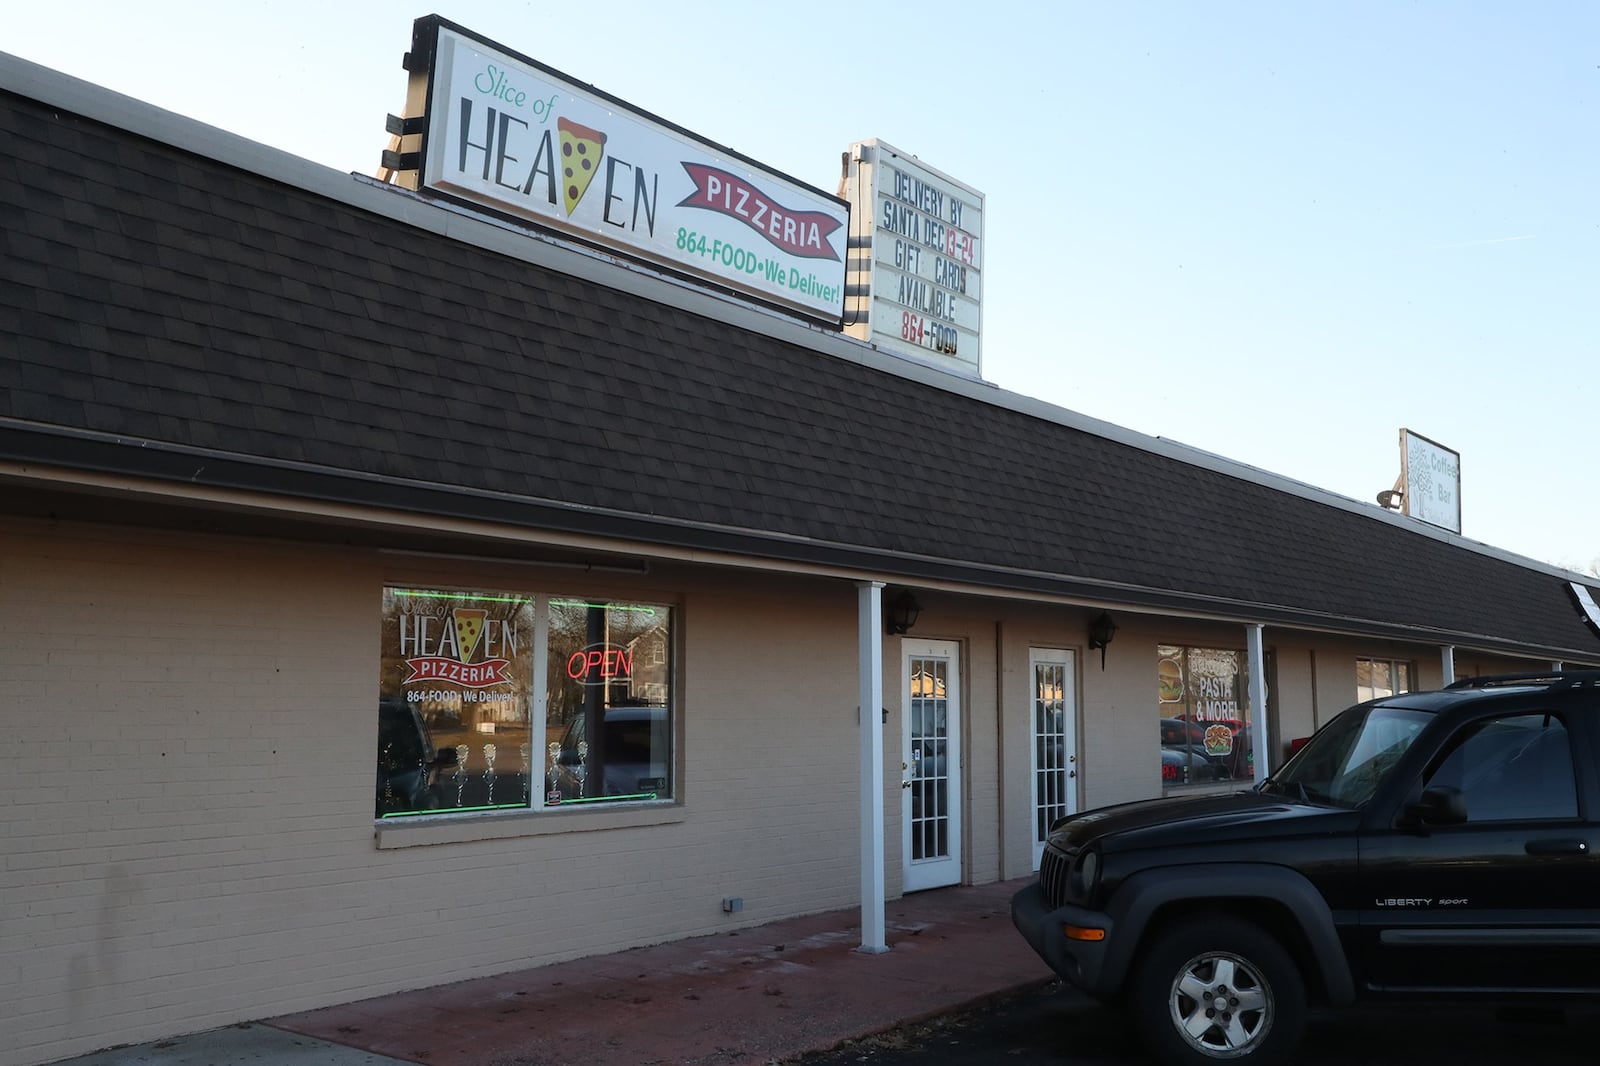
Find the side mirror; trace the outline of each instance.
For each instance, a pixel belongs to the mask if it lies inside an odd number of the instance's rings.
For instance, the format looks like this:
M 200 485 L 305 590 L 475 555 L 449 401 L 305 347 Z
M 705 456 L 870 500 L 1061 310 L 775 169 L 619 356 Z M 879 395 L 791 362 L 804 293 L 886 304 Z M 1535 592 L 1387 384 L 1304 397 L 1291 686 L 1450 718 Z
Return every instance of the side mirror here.
M 435 768 L 444 768 L 458 765 L 458 755 L 455 747 L 446 747 L 436 751 L 435 757 L 430 765 Z
M 1454 825 L 1466 823 L 1468 815 L 1466 801 L 1460 789 L 1452 786 L 1435 786 L 1424 790 L 1418 800 L 1410 806 L 1409 812 L 1424 823 L 1438 825 Z

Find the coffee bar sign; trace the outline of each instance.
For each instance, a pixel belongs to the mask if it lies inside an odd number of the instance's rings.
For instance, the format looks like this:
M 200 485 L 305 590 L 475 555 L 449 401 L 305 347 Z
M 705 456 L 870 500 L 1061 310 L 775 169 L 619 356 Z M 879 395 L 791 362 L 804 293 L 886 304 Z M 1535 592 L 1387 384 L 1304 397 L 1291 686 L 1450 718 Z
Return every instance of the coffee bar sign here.
M 433 15 L 416 22 L 411 60 L 429 54 L 420 187 L 453 197 L 736 290 L 838 326 L 843 314 L 849 207 L 844 201 L 773 171 L 576 82 L 539 63 L 510 52 Z

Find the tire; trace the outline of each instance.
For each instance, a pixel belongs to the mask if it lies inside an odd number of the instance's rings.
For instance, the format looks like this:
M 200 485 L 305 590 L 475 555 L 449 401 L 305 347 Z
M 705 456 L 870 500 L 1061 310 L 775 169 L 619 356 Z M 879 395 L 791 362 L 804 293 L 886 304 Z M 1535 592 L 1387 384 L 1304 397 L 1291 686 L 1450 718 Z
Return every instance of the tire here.
M 1213 915 L 1176 924 L 1158 932 L 1145 949 L 1130 983 L 1127 1007 L 1140 1035 L 1157 1060 L 1175 1066 L 1213 1066 L 1220 1061 L 1265 1066 L 1287 1062 L 1298 1044 L 1306 1021 L 1306 984 L 1294 960 L 1279 942 L 1259 926 L 1240 918 Z

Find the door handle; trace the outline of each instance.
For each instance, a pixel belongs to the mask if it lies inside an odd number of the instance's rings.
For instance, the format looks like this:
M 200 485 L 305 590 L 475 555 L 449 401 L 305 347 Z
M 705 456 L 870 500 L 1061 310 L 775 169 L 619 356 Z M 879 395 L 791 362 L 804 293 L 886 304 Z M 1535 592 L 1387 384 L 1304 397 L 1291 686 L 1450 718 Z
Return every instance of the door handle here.
M 1572 838 L 1552 838 L 1527 841 L 1525 847 L 1526 854 L 1534 855 L 1557 855 L 1561 854 L 1586 855 L 1589 849 L 1586 840 Z

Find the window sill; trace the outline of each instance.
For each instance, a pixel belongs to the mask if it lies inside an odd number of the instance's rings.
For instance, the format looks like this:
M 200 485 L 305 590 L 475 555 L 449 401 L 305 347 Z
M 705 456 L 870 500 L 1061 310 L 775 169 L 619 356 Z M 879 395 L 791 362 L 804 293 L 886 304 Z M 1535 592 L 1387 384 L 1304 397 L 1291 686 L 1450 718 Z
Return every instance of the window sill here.
M 454 815 L 442 814 L 413 819 L 380 821 L 375 828 L 376 846 L 381 850 L 420 846 L 609 830 L 686 822 L 685 808 L 676 802 L 571 811 Z

